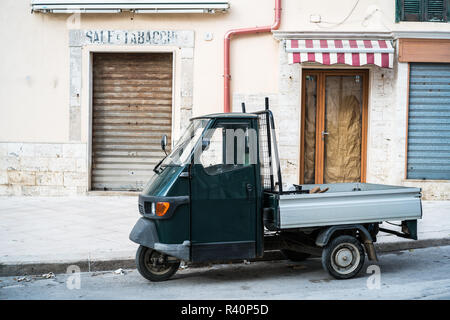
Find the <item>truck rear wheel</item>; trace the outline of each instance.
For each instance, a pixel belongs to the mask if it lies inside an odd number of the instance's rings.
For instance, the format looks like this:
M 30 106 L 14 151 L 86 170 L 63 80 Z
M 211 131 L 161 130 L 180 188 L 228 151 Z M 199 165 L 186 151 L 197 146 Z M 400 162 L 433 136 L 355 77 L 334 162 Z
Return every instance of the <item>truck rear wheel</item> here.
M 173 257 L 168 256 L 162 253 L 147 247 L 140 245 L 137 251 L 136 256 L 136 265 L 139 272 L 142 276 L 148 280 L 155 282 L 168 280 L 173 274 L 175 274 L 179 267 L 180 261 Z
M 365 257 L 364 250 L 360 242 L 355 237 L 347 235 L 341 235 L 330 241 L 325 247 L 322 252 L 322 265 L 325 270 L 336 279 L 348 279 L 357 275 L 363 266 Z
M 300 262 L 305 260 L 311 256 L 310 254 L 306 253 L 283 249 L 282 251 L 281 249 L 282 254 L 288 259 L 295 262 Z

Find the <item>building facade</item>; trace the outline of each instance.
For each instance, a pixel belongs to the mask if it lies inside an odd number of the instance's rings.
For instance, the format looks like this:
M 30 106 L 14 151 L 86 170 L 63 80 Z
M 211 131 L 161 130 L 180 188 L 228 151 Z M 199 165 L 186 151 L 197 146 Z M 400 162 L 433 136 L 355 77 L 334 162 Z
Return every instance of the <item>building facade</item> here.
M 190 117 L 224 111 L 224 37 L 228 30 L 236 28 L 272 25 L 275 0 L 217 1 L 156 1 L 2 0 L 1 23 L 2 41 L 0 83 L 0 195 L 69 195 L 116 191 L 124 192 L 140 190 L 152 173 L 152 168 L 164 155 L 159 146 L 161 135 L 168 134 L 170 145 L 176 142 Z M 297 1 L 283 0 L 281 4 L 281 24 L 275 31 L 231 37 L 231 111 L 239 112 L 244 101 L 248 112 L 261 109 L 267 96 L 275 116 L 284 182 L 292 183 L 324 183 L 357 181 L 422 187 L 425 199 L 450 199 L 450 47 L 449 0 L 395 0 Z

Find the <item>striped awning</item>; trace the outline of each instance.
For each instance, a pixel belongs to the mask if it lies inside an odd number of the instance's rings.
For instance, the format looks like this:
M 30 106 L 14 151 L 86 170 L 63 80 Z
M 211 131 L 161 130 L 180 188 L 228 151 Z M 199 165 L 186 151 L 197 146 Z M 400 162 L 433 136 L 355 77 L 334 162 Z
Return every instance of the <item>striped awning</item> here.
M 289 56 L 289 64 L 295 63 L 312 62 L 320 63 L 325 65 L 340 64 L 345 64 L 353 66 L 361 66 L 370 64 L 385 68 L 393 68 L 393 60 L 394 48 L 389 40 L 314 40 L 310 39 L 304 40 L 299 39 L 297 40 L 294 39 L 290 40 L 286 40 L 286 50 Z

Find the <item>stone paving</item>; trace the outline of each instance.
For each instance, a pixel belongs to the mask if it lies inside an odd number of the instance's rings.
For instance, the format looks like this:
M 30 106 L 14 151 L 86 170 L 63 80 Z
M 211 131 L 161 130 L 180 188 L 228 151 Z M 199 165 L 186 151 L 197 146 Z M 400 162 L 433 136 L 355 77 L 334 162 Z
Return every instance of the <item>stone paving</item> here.
M 79 197 L 0 197 L 0 263 L 22 263 L 55 261 L 102 260 L 133 257 L 137 246 L 127 238 L 139 215 L 137 208 L 137 197 L 133 196 L 81 196 Z
M 128 239 L 128 235 L 139 216 L 136 196 L 75 196 L 73 197 L 0 197 L 0 264 L 59 262 L 65 262 L 87 260 L 110 260 L 133 259 L 137 245 Z M 435 239 L 450 238 L 450 201 L 423 201 L 424 214 L 418 225 L 419 239 Z M 386 242 L 413 241 L 390 235 L 379 236 L 379 242 Z

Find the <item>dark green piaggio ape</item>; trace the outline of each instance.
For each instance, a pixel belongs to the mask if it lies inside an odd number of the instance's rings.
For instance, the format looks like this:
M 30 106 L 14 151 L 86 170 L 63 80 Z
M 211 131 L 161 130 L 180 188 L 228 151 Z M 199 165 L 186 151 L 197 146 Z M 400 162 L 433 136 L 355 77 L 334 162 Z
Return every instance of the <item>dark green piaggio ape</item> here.
M 379 231 L 388 232 L 405 238 L 417 239 L 417 219 L 422 217 L 421 189 L 362 183 L 345 183 L 310 185 L 292 185 L 286 192 L 283 188 L 273 116 L 266 101 L 265 111 L 251 113 L 238 113 L 216 114 L 193 118 L 181 138 L 170 153 L 154 169 L 155 173 L 139 197 L 139 211 L 142 216 L 137 222 L 130 235 L 130 239 L 140 245 L 136 257 L 137 267 L 142 276 L 151 281 L 162 281 L 168 279 L 178 270 L 181 260 L 188 262 L 208 262 L 232 260 L 245 260 L 262 257 L 265 251 L 281 250 L 288 259 L 300 261 L 312 256 L 320 256 L 324 269 L 337 279 L 352 278 L 362 269 L 366 252 L 370 260 L 377 260 L 373 243 Z M 383 221 L 399 221 L 400 230 L 396 231 L 379 227 Z M 160 143 L 165 151 L 166 138 Z

